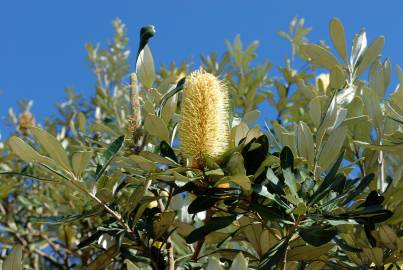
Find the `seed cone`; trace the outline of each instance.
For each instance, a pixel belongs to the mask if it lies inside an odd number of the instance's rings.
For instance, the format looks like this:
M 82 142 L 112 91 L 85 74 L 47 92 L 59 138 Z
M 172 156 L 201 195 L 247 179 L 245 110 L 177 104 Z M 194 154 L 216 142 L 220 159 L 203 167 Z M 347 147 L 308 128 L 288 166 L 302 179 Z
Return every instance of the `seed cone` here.
M 230 140 L 229 121 L 228 92 L 224 84 L 213 75 L 208 73 L 201 69 L 192 73 L 187 77 L 184 85 L 181 109 L 180 121 L 178 130 L 181 143 L 181 152 L 185 157 L 189 158 L 199 166 L 203 166 L 206 157 L 219 158 L 227 149 Z

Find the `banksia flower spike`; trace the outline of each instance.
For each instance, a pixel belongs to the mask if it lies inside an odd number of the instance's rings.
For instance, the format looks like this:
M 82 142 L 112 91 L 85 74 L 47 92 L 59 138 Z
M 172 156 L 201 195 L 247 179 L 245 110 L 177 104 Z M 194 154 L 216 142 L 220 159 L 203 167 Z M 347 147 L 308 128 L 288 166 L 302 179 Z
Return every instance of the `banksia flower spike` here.
M 181 143 L 181 153 L 192 161 L 193 165 L 203 167 L 207 156 L 217 159 L 226 151 L 230 140 L 228 94 L 225 85 L 214 76 L 201 69 L 187 76 L 184 86 L 181 107 L 180 121 L 178 130 Z
M 141 118 L 140 103 L 138 90 L 137 77 L 135 73 L 130 74 L 130 81 L 131 101 L 131 115 L 129 116 L 128 123 L 128 128 L 130 133 L 133 134 L 134 131 L 139 127 L 140 127 L 141 122 Z

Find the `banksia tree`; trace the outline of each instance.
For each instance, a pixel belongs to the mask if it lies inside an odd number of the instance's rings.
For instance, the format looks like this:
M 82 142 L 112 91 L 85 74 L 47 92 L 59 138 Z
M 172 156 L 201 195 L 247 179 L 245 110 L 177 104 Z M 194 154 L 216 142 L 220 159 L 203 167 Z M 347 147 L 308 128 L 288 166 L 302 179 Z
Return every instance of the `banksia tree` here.
M 224 83 L 218 80 L 215 76 L 201 69 L 187 76 L 183 91 L 179 128 L 179 135 L 181 143 L 181 153 L 186 157 L 196 162 L 196 166 L 203 166 L 206 157 L 218 158 L 227 150 L 229 143 L 229 121 L 228 98 L 228 93 Z
M 127 40 L 124 27 L 118 20 L 114 24 L 116 33 L 110 48 L 102 49 L 87 45 L 89 58 L 97 78 L 96 96 L 88 102 L 68 89 L 68 101 L 59 105 L 60 116 L 34 126 L 34 120 L 27 105 L 22 104 L 20 118 L 10 109 L 9 116 L 16 132 L 0 145 L 0 263 L 2 269 L 151 269 L 155 270 L 220 269 L 288 270 L 311 269 L 402 269 L 403 257 L 403 184 L 403 107 L 403 71 L 398 67 L 399 86 L 388 98 L 383 97 L 390 81 L 391 63 L 379 61 L 384 38 L 380 37 L 367 47 L 365 32 L 360 32 L 354 39 L 349 62 L 343 26 L 336 18 L 329 25 L 335 53 L 327 46 L 305 43 L 309 29 L 294 19 L 289 32 L 280 34 L 292 43 L 292 57 L 281 70 L 281 78 L 269 78 L 269 64 L 253 65 L 257 42 L 243 48 L 239 35 L 220 62 L 215 54 L 202 58 L 202 69 L 188 74 L 188 65 L 155 68 L 148 42 L 156 30 L 151 26 L 142 27 L 135 74 L 131 76 L 130 90 L 126 85 L 129 74 Z M 264 130 L 256 123 L 259 116 L 258 106 L 265 98 L 278 113 L 277 119 L 267 122 Z M 298 56 L 305 61 L 302 68 L 290 60 Z M 178 156 L 186 158 L 192 166 L 185 165 Z M 319 77 L 316 67 L 327 70 Z M 236 112 L 230 111 L 229 96 Z M 179 150 L 174 146 L 179 138 Z M 225 77 L 225 84 L 217 78 Z

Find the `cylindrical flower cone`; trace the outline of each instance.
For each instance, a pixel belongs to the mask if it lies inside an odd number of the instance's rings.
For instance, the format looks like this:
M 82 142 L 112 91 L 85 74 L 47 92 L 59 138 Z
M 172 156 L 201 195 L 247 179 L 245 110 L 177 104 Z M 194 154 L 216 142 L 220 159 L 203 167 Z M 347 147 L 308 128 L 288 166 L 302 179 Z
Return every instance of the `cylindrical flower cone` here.
M 183 91 L 179 129 L 179 135 L 181 143 L 181 152 L 183 156 L 190 159 L 193 164 L 199 167 L 203 167 L 207 156 L 217 159 L 221 157 L 228 148 L 230 139 L 229 118 L 228 93 L 227 89 L 224 84 L 213 75 L 203 70 L 198 70 L 187 76 Z

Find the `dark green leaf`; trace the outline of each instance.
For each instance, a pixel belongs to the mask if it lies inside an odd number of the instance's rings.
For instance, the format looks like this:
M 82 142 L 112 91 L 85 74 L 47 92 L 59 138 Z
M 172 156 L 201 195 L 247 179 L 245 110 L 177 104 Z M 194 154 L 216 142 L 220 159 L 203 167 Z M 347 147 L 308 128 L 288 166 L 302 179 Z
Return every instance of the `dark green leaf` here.
M 166 141 L 162 141 L 160 144 L 160 152 L 161 156 L 170 158 L 171 159 L 176 162 L 178 162 L 177 158 L 174 151 L 173 150 L 170 146 Z
M 312 205 L 318 201 L 326 195 L 326 191 L 328 191 L 334 186 L 343 180 L 341 175 L 336 179 L 337 181 L 334 179 L 343 159 L 343 158 L 345 151 L 342 151 L 339 156 L 337 160 L 332 167 L 329 172 L 326 176 L 322 183 L 318 188 L 314 194 L 312 196 L 308 203 L 308 205 Z
M 213 217 L 209 219 L 205 225 L 192 231 L 186 238 L 186 242 L 190 244 L 195 242 L 203 238 L 210 233 L 228 226 L 236 219 L 236 215 L 230 215 L 232 216 L 217 217 Z
M 319 201 L 324 197 L 332 190 L 334 190 L 335 187 L 340 185 L 341 183 L 345 182 L 345 176 L 341 174 L 338 174 L 333 180 L 333 182 L 327 187 L 319 193 L 315 192 L 315 193 L 311 198 L 308 205 L 311 205 L 318 202 Z
M 294 159 L 293 154 L 291 150 L 288 146 L 285 146 L 282 150 L 280 154 L 280 164 L 282 169 L 292 168 L 291 169 L 292 171 L 294 168 Z
M 299 234 L 305 242 L 306 242 L 311 245 L 315 246 L 319 246 L 329 242 L 337 233 L 337 229 L 333 226 L 329 225 L 325 225 L 315 224 L 311 226 L 303 228 L 300 229 Z
M 145 25 L 147 26 L 143 26 L 140 31 L 140 37 L 139 46 L 136 59 L 140 53 L 144 48 L 147 44 L 150 38 L 152 38 L 155 34 L 156 33 L 155 26 L 151 25 Z M 137 63 L 137 58 L 136 61 Z
M 364 208 L 360 208 L 353 211 L 341 214 L 338 216 L 346 219 L 348 218 L 356 220 L 357 222 L 362 224 L 369 223 L 380 223 L 387 220 L 388 219 L 393 215 L 393 212 L 388 210 L 382 209 L 384 208 L 380 205 L 372 205 L 374 206 L 369 206 Z
M 263 255 L 257 269 L 260 270 L 272 270 L 279 269 L 278 265 L 283 259 L 288 246 L 289 238 L 284 238 L 281 240 L 274 246 Z
M 75 214 L 60 216 L 40 217 L 30 217 L 30 221 L 34 223 L 55 224 L 61 224 L 70 223 L 74 221 L 92 216 L 102 213 L 102 209 L 98 208 L 93 209 L 89 211 L 86 211 L 80 214 Z
M 124 136 L 119 136 L 115 141 L 111 143 L 107 149 L 103 152 L 101 157 L 100 157 L 98 166 L 97 167 L 95 179 L 98 180 L 102 175 L 105 171 L 112 160 L 121 148 L 124 142 Z
M 190 214 L 194 214 L 203 211 L 207 210 L 213 206 L 215 205 L 215 204 L 218 200 L 211 198 L 208 196 L 199 196 L 201 197 L 197 197 L 188 207 L 188 213 Z
M 375 175 L 372 173 L 367 175 L 360 181 L 360 182 L 358 186 L 356 188 L 352 190 L 351 194 L 347 197 L 343 203 L 344 205 L 347 204 L 353 199 L 364 191 L 364 190 L 370 183 L 374 178 Z
M 269 144 L 268 139 L 266 135 L 262 135 L 256 139 L 253 139 L 243 147 L 242 152 L 241 152 L 244 159 L 244 165 L 246 170 L 246 174 L 248 175 L 252 175 L 256 172 L 260 165 L 266 158 L 268 151 Z
M 90 236 L 82 240 L 77 246 L 78 249 L 81 249 L 91 244 L 97 240 L 104 232 L 100 231 L 97 231 Z
M 112 263 L 113 258 L 115 258 L 119 253 L 119 251 L 115 248 L 117 247 L 111 247 L 111 248 L 107 250 L 100 255 L 93 261 L 88 265 L 84 268 L 88 270 L 93 270 L 104 269 L 110 264 Z
M 273 206 L 267 206 L 259 204 L 253 201 L 250 205 L 251 210 L 258 212 L 261 217 L 262 217 L 264 221 L 273 220 L 282 220 L 287 219 L 287 216 L 285 212 L 280 208 Z
M 354 253 L 361 252 L 362 252 L 362 249 L 353 247 L 346 243 L 347 242 L 340 237 L 341 236 L 337 236 L 332 240 L 334 240 L 337 245 L 338 245 L 344 250 L 351 252 L 356 252 Z
M 0 172 L 0 175 L 20 176 L 25 178 L 34 179 L 39 181 L 48 182 L 56 183 L 59 182 L 57 179 L 47 179 L 31 175 L 23 173 L 15 172 Z

